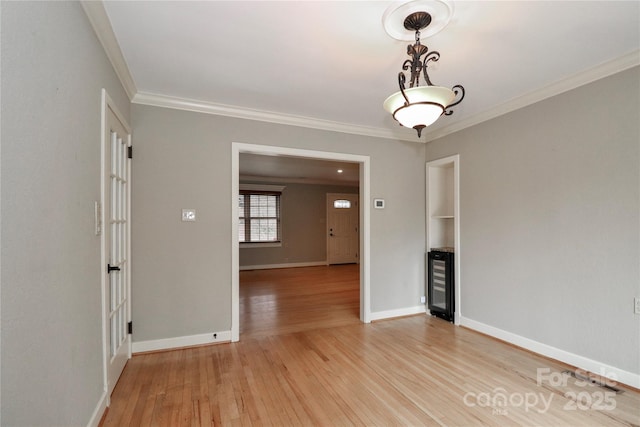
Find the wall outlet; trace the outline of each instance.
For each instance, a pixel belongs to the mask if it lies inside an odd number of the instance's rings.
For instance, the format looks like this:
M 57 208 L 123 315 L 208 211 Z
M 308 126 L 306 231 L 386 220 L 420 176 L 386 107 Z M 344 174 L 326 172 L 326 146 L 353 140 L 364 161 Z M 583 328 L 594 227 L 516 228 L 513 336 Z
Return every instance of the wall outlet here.
M 421 296 L 420 298 L 420 302 L 424 304 L 425 302 L 426 304 L 426 298 L 425 296 Z
M 636 297 L 634 299 L 634 313 L 640 315 L 640 298 Z

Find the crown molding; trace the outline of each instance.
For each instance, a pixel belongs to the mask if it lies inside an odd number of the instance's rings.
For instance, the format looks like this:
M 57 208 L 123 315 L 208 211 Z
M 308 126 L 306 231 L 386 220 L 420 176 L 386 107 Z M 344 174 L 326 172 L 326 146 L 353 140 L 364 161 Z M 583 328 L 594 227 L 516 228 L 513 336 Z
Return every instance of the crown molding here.
M 425 142 L 429 142 L 434 140 L 475 125 L 492 119 L 560 94 L 628 69 L 640 65 L 640 50 L 637 50 L 614 60 L 603 63 L 597 66 L 569 77 L 506 102 L 493 108 L 442 128 L 437 129 L 425 135 Z
M 320 185 L 330 185 L 346 187 L 359 187 L 359 181 L 344 181 L 318 178 L 288 177 L 276 177 L 252 175 L 241 175 L 239 177 L 239 182 L 253 182 L 270 183 L 293 184 Z
M 287 186 L 268 185 L 264 184 L 250 184 L 239 182 L 239 191 L 254 191 L 277 192 L 281 193 Z
M 640 65 L 640 50 L 636 50 L 619 58 L 602 64 L 516 98 L 483 112 L 458 121 L 450 125 L 434 129 L 430 132 L 423 131 L 424 137 L 417 140 L 413 130 L 398 126 L 394 129 L 378 128 L 312 118 L 252 109 L 185 98 L 168 96 L 146 92 L 139 92 L 122 53 L 101 0 L 81 0 L 80 2 L 115 71 L 132 103 L 253 120 L 351 134 L 403 141 L 426 143 L 503 115 L 562 93 L 633 67 Z
M 108 58 L 113 66 L 114 70 L 130 100 L 132 100 L 137 93 L 137 89 L 133 78 L 127 65 L 110 23 L 110 22 L 102 1 L 88 0 L 82 0 L 80 2 L 93 28 L 95 33 L 102 45 Z
M 300 116 L 221 104 L 186 98 L 168 96 L 145 92 L 139 92 L 132 98 L 132 103 L 152 106 L 169 108 L 237 118 L 309 128 L 330 131 L 389 139 L 401 140 L 415 142 L 421 142 L 411 138 L 412 133 L 405 134 L 401 128 L 397 131 L 370 127 Z
M 289 125 L 346 133 L 405 141 L 426 143 L 503 115 L 617 73 L 636 66 L 640 65 L 640 49 L 619 58 L 599 65 L 513 99 L 484 112 L 472 116 L 447 126 L 435 129 L 430 132 L 423 131 L 424 137 L 418 140 L 414 136 L 413 130 L 398 127 L 397 130 L 368 127 L 270 112 L 250 109 L 183 98 L 172 97 L 150 93 L 138 92 L 131 102 L 140 104 L 191 111 Z

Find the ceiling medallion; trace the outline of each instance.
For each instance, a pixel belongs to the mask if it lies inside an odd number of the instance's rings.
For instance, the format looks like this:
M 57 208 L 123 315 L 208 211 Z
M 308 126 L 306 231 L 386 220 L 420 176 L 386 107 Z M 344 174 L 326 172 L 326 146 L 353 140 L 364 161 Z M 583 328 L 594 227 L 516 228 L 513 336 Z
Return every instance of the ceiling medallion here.
M 404 25 L 405 18 L 416 12 L 427 12 L 432 18 L 428 28 L 423 29 L 421 34 L 423 38 L 430 37 L 438 33 L 447 26 L 450 21 L 453 14 L 453 3 L 443 0 L 414 0 L 412 1 L 395 1 L 386 9 L 382 19 L 383 25 L 388 35 L 395 39 L 403 41 L 414 41 L 414 31 L 407 30 Z
M 420 44 L 421 31 L 428 27 L 432 22 L 436 21 L 429 12 L 422 10 L 413 12 L 406 16 L 403 22 L 403 27 L 408 31 L 415 32 L 415 44 L 407 46 L 407 54 L 412 58 L 405 60 L 402 66 L 403 71 L 410 70 L 409 89 L 405 87 L 406 77 L 402 70 L 398 75 L 399 91 L 387 98 L 383 104 L 385 109 L 403 126 L 416 129 L 419 138 L 423 129 L 432 124 L 442 115 L 450 115 L 454 113 L 449 109 L 464 100 L 465 90 L 462 85 L 455 85 L 451 89 L 433 85 L 427 71 L 428 63 L 432 61 L 437 62 L 440 57 L 439 51 L 428 51 L 427 46 Z M 427 86 L 418 86 L 421 73 Z M 403 6 L 394 9 L 394 13 Z

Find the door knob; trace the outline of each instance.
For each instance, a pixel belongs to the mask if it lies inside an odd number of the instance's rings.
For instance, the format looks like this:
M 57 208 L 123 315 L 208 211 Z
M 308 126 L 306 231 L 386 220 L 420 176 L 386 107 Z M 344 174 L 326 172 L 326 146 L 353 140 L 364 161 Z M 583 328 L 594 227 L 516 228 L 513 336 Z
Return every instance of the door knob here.
M 107 271 L 109 274 L 113 271 L 121 271 L 120 267 L 116 266 L 111 266 L 109 263 L 107 267 Z

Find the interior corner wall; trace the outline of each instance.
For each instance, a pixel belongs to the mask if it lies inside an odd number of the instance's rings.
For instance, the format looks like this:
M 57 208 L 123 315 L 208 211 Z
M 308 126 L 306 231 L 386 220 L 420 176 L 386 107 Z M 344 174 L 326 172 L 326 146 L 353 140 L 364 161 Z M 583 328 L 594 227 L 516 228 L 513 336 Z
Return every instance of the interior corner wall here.
M 633 312 L 633 297 L 640 297 L 639 250 L 640 127 L 639 123 L 640 71 L 635 67 L 429 143 L 426 148 L 426 159 L 431 160 L 460 153 L 461 314 L 465 318 L 635 374 L 640 374 L 640 320 Z
M 94 201 L 100 201 L 101 90 L 105 87 L 125 118 L 129 117 L 129 101 L 79 2 L 1 2 L 1 142 L 2 265 L 1 278 L 1 403 L 2 425 L 17 426 L 88 425 L 104 394 L 101 308 L 101 282 L 100 237 L 94 235 Z
M 239 261 L 240 267 L 253 266 L 267 267 L 271 265 L 279 265 L 313 263 L 321 263 L 326 262 L 326 239 L 327 235 L 326 218 L 327 209 L 326 198 L 326 193 L 353 193 L 358 194 L 358 186 L 348 186 L 288 183 L 276 183 L 285 186 L 281 199 L 281 214 L 282 244 L 278 247 L 256 247 L 240 248 Z
M 132 173 L 132 257 L 134 261 L 132 299 L 135 342 L 231 330 L 231 267 L 232 227 L 232 156 L 232 143 L 237 142 L 371 156 L 371 197 L 386 198 L 386 209 L 371 211 L 371 308 L 373 312 L 417 306 L 424 291 L 424 213 L 425 209 L 424 144 L 389 140 L 134 104 L 132 110 L 136 157 Z M 181 208 L 196 208 L 196 222 L 181 222 Z

